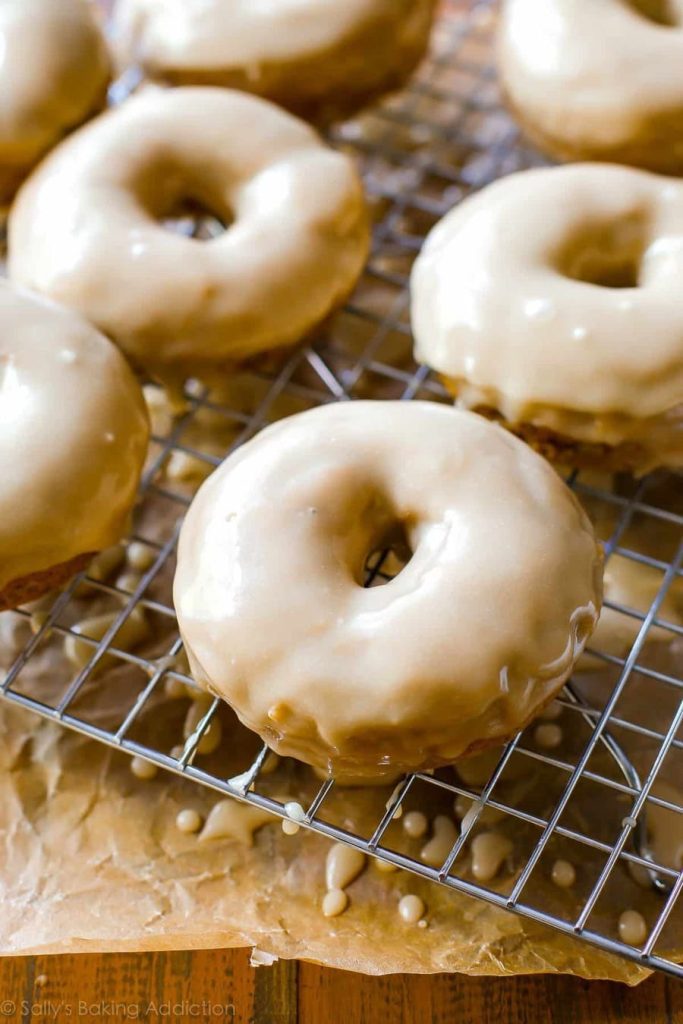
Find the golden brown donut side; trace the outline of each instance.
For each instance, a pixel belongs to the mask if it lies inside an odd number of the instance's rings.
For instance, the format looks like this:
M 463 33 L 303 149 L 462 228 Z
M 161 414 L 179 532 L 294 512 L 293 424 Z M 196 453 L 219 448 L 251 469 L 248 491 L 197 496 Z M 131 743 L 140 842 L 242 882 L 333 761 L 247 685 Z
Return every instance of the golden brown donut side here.
M 633 141 L 615 146 L 605 142 L 582 140 L 570 141 L 560 129 L 558 120 L 558 131 L 552 131 L 549 124 L 542 124 L 529 117 L 524 107 L 515 101 L 510 91 L 502 87 L 502 98 L 525 138 L 545 155 L 560 162 L 608 162 L 646 169 L 656 173 L 678 176 L 683 172 L 683 105 L 669 114 L 653 116 L 635 128 Z
M 462 399 L 462 395 L 470 388 L 441 374 L 440 380 L 462 408 L 466 408 L 502 426 L 551 462 L 583 469 L 600 469 L 611 473 L 626 472 L 636 475 L 643 475 L 659 462 L 663 450 L 669 449 L 673 456 L 683 443 L 681 427 L 663 417 L 660 424 L 652 424 L 650 429 L 636 428 L 634 438 L 613 444 L 581 439 L 570 434 L 574 420 L 569 410 L 548 410 L 549 417 L 557 424 L 566 423 L 565 432 L 553 426 L 529 420 L 508 420 L 496 405 Z M 657 436 L 659 430 L 660 445 L 652 447 L 652 435 Z M 682 409 L 679 419 L 683 419 Z
M 400 88 L 412 74 L 427 50 L 437 0 L 357 0 L 355 17 L 346 15 L 339 27 L 331 12 L 326 38 L 312 41 L 306 27 L 306 17 L 297 12 L 299 23 L 291 32 L 293 43 L 288 53 L 273 53 L 273 42 L 264 17 L 262 38 L 255 48 L 252 36 L 247 41 L 247 53 L 241 62 L 239 51 L 227 53 L 222 64 L 214 58 L 201 64 L 197 54 L 162 53 L 146 38 L 150 21 L 158 25 L 158 34 L 163 34 L 164 5 L 143 0 L 126 0 L 117 14 L 123 38 L 121 49 L 127 62 L 138 60 L 148 77 L 174 85 L 212 85 L 243 90 L 268 99 L 315 124 L 325 124 L 351 115 L 385 93 Z M 220 13 L 215 15 L 217 35 L 228 30 L 229 20 L 222 21 Z M 213 12 L 209 10 L 196 16 L 209 22 Z M 275 22 L 272 32 L 279 31 Z
M 0 611 L 11 609 L 36 600 L 53 590 L 60 589 L 76 575 L 86 569 L 96 552 L 89 552 L 77 556 L 67 561 L 10 581 L 0 591 Z

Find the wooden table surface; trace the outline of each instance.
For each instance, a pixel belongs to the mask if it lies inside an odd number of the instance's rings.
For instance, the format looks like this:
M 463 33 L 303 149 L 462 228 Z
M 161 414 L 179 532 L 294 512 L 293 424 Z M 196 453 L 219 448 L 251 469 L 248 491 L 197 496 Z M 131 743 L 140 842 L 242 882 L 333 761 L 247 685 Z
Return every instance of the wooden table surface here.
M 658 975 L 635 989 L 604 982 L 587 982 L 565 977 L 530 977 L 495 979 L 475 979 L 453 975 L 426 977 L 398 975 L 382 978 L 368 978 L 302 963 L 280 962 L 271 967 L 250 968 L 247 950 L 166 953 L 44 956 L 0 959 L 0 1021 L 123 1020 L 210 1022 L 225 1020 L 239 1024 L 470 1024 L 540 1024 L 547 1021 L 556 1024 L 618 1022 L 622 1024 L 683 1024 L 683 984 Z

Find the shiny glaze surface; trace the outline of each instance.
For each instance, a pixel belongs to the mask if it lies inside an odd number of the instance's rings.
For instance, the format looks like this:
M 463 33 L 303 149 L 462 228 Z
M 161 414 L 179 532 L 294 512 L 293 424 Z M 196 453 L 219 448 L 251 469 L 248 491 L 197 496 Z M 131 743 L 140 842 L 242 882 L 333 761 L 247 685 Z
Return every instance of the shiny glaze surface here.
M 545 150 L 564 159 L 601 159 L 622 162 L 675 174 L 683 173 L 683 4 L 678 0 L 531 0 L 508 0 L 503 4 L 497 61 L 503 89 L 525 130 Z
M 117 349 L 77 315 L 0 282 L 0 575 L 0 588 L 10 581 L 113 544 L 120 537 L 133 502 L 147 446 L 148 421 L 140 387 Z
M 232 704 L 241 718 L 279 752 L 355 776 L 373 775 L 452 762 L 473 745 L 511 734 L 546 702 L 568 674 L 596 620 L 600 603 L 601 556 L 590 524 L 573 496 L 549 466 L 526 446 L 483 418 L 431 403 L 353 402 L 314 409 L 271 426 L 229 458 L 202 487 L 186 518 L 181 535 L 173 599 L 195 677 Z M 414 554 L 391 583 L 365 590 L 362 585 L 365 559 L 400 532 Z
M 488 404 L 501 411 L 510 422 L 526 421 L 548 426 L 568 436 L 608 445 L 631 439 L 652 447 L 653 462 L 683 460 L 683 307 L 680 301 L 680 284 L 683 279 L 683 184 L 650 173 L 608 165 L 577 166 L 520 172 L 491 185 L 450 212 L 431 232 L 412 275 L 412 315 L 417 357 L 454 382 L 465 405 Z
M 81 129 L 52 153 L 22 188 L 10 218 L 10 277 L 80 311 L 121 346 L 134 362 L 150 370 L 244 359 L 260 351 L 297 341 L 348 294 L 361 271 L 370 239 L 362 185 L 351 159 L 328 148 L 310 127 L 261 99 L 226 90 L 192 87 L 173 90 L 150 88 Z M 203 242 L 171 231 L 162 222 L 190 200 L 211 211 L 229 227 L 216 237 Z
M 110 60 L 105 42 L 92 7 L 82 0 L 0 0 L 0 170 L 0 198 L 9 190 L 9 186 L 68 130 L 78 124 L 103 103 L 110 74 Z

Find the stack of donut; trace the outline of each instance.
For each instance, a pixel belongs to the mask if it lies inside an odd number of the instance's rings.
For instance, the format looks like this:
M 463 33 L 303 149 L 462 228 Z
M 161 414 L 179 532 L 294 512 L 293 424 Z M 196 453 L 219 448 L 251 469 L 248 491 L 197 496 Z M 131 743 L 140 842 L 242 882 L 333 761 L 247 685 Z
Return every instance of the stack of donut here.
M 197 494 L 183 527 L 173 594 L 193 675 L 277 750 L 330 772 L 360 779 L 444 765 L 511 736 L 542 710 L 566 680 L 599 617 L 603 558 L 592 527 L 575 498 L 543 457 L 636 472 L 683 462 L 683 183 L 651 173 L 683 171 L 683 47 L 676 0 L 581 0 L 508 0 L 502 16 L 500 63 L 505 94 L 529 135 L 552 154 L 633 163 L 648 170 L 592 164 L 517 174 L 464 201 L 433 230 L 412 272 L 412 310 L 417 357 L 439 374 L 465 411 L 431 403 L 351 402 L 306 412 L 270 427 L 227 459 Z M 0 459 L 4 478 L 0 607 L 12 607 L 62 583 L 123 531 L 144 458 L 149 428 L 134 370 L 166 382 L 233 366 L 307 337 L 352 291 L 368 257 L 369 221 L 360 177 L 349 157 L 328 147 L 313 127 L 351 112 L 407 79 L 426 48 L 435 0 L 271 0 L 120 0 L 113 25 L 118 60 L 138 66 L 147 82 L 129 99 L 76 128 L 102 106 L 111 68 L 99 27 L 86 0 L 0 0 L 0 44 L 18 50 L 30 26 L 42 76 L 20 60 L 0 67 L 0 182 L 7 198 L 25 175 L 8 221 L 10 285 L 0 287 L 1 365 Z M 407 564 L 385 587 L 363 587 L 367 557 L 388 545 L 402 549 Z M 225 228 L 206 242 L 168 230 L 165 221 L 200 207 Z

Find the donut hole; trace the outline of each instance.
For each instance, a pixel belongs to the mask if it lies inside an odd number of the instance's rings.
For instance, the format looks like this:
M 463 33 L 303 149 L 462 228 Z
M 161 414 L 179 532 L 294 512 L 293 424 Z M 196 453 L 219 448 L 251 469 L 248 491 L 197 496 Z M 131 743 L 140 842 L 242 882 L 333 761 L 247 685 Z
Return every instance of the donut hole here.
M 683 2 L 679 0 L 629 0 L 631 7 L 646 19 L 658 25 L 666 27 L 680 27 L 683 23 Z
M 192 166 L 170 158 L 167 154 L 160 152 L 147 164 L 139 168 L 135 179 L 131 184 L 138 201 L 148 215 L 165 229 L 173 233 L 202 240 L 208 240 L 224 233 L 234 222 L 236 218 L 230 196 L 229 183 L 222 179 L 215 179 L 206 168 Z
M 647 217 L 640 212 L 617 222 L 584 226 L 566 242 L 558 255 L 557 263 L 560 273 L 569 278 L 583 283 L 610 289 L 626 289 L 639 287 L 643 258 L 650 242 Z
M 199 199 L 191 197 L 184 197 L 175 202 L 172 207 L 157 218 L 164 228 L 173 233 L 202 240 L 209 240 L 222 234 L 233 224 L 235 219 L 232 211 L 225 210 L 219 211 L 210 207 L 207 203 Z
M 374 539 L 368 552 L 363 566 L 362 577 L 359 581 L 363 587 L 368 588 L 384 585 L 394 580 L 410 561 L 414 553 L 409 539 L 407 524 L 400 521 L 396 521 L 386 528 L 379 538 Z
M 616 289 L 621 288 L 634 288 L 638 286 L 639 280 L 640 260 L 633 255 L 615 253 L 595 252 L 582 254 L 577 259 L 570 276 L 576 280 L 606 288 Z

